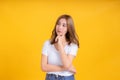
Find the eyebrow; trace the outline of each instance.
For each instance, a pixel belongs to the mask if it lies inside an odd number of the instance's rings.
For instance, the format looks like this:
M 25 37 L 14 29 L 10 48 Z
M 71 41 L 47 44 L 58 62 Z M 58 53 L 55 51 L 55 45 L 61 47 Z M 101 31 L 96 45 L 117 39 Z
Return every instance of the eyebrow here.
M 68 24 L 64 23 L 62 24 L 66 25 Z
M 59 23 L 61 23 L 60 21 L 56 22 Z M 61 24 L 66 24 L 68 23 L 63 23 Z

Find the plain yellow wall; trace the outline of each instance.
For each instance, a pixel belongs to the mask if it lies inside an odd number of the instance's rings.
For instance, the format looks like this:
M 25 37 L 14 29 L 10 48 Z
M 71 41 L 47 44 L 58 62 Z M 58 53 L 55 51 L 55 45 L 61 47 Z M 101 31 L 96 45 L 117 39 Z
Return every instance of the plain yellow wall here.
M 78 51 L 76 59 L 74 60 L 74 64 L 77 70 L 77 74 L 75 76 L 76 80 L 120 80 L 120 2 L 119 0 L 115 0 L 89 1 L 78 1 L 80 0 L 74 1 L 71 0 L 67 1 L 52 1 L 38 1 L 33 0 L 27 1 L 0 1 L 0 47 L 0 80 L 44 80 L 45 76 L 45 73 L 41 71 L 40 67 L 41 53 L 42 48 L 44 41 L 50 38 L 52 30 L 56 21 L 57 17 L 61 15 L 62 14 L 68 14 L 72 16 L 74 20 L 75 26 L 75 28 L 78 34 L 80 43 L 80 47 Z

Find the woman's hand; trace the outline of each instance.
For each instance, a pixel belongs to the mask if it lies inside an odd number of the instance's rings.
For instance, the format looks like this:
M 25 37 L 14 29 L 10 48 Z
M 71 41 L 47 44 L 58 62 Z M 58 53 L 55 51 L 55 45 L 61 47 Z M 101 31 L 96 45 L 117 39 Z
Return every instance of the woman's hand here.
M 69 71 L 75 74 L 76 74 L 76 70 L 73 65 L 67 70 Z
M 55 41 L 57 44 L 57 48 L 59 51 L 64 48 L 65 41 L 64 43 L 63 39 L 64 41 L 64 36 L 62 36 L 58 35 L 55 40 Z

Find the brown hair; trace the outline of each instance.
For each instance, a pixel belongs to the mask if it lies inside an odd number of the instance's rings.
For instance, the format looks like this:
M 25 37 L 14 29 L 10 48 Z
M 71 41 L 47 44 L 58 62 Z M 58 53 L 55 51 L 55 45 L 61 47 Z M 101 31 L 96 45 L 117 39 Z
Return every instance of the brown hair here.
M 55 39 L 57 35 L 56 30 L 56 26 L 60 19 L 64 18 L 65 20 L 66 18 L 67 24 L 67 29 L 66 38 L 69 43 L 70 45 L 70 43 L 74 43 L 78 45 L 79 48 L 79 44 L 78 37 L 75 30 L 74 25 L 74 23 L 72 17 L 70 15 L 64 14 L 65 15 L 61 15 L 60 18 L 59 16 L 55 24 L 54 28 L 52 32 L 51 39 L 50 40 L 51 44 L 54 44 L 55 43 Z

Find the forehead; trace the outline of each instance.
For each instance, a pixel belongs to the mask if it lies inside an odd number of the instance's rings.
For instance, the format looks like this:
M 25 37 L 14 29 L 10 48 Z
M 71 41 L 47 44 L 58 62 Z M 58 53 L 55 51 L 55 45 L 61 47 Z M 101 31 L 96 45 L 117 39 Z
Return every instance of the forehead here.
M 67 24 L 66 23 L 66 19 L 62 18 L 59 20 L 59 22 Z

